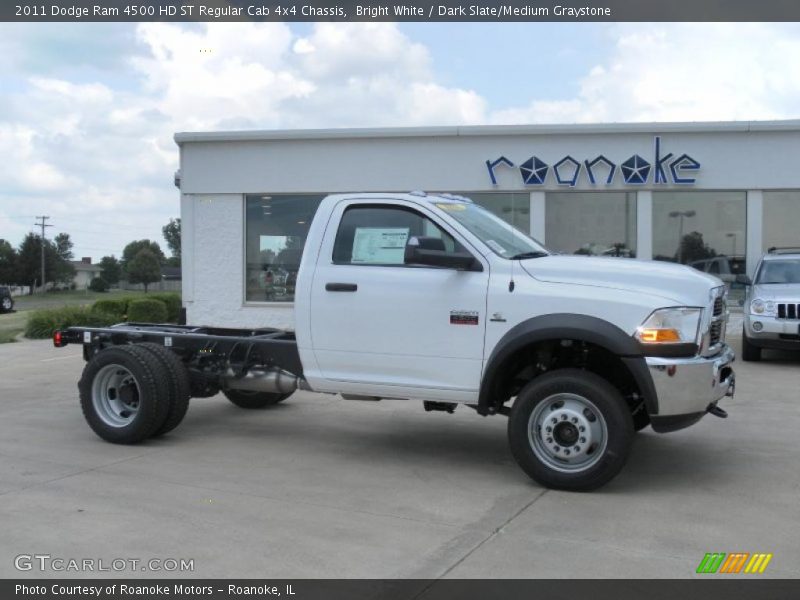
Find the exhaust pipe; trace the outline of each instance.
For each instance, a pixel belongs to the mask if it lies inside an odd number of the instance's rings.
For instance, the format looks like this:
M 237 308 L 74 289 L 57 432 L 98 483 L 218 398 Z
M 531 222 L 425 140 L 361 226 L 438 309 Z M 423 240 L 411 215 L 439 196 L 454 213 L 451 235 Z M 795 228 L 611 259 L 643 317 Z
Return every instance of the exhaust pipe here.
M 233 369 L 228 369 L 222 379 L 223 387 L 236 390 L 273 393 L 288 394 L 299 388 L 306 389 L 305 380 L 281 369 L 250 369 L 242 376 L 237 376 Z

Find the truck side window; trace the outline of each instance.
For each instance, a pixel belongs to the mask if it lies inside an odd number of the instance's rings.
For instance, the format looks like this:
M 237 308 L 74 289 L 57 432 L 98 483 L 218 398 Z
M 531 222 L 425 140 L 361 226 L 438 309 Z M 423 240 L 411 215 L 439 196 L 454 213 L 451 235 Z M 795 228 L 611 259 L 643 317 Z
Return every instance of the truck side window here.
M 414 210 L 395 206 L 377 205 L 361 205 L 349 207 L 342 216 L 334 245 L 332 258 L 335 264 L 391 265 L 403 265 L 406 242 L 411 236 L 422 236 L 437 237 L 443 240 L 447 251 L 463 251 L 463 247 L 432 221 Z

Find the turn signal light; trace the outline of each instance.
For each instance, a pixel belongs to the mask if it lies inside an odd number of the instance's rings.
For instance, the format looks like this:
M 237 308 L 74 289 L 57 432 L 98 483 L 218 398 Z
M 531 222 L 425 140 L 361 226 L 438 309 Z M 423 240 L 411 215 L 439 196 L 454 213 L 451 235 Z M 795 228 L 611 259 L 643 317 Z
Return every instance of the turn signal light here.
M 669 328 L 665 329 L 647 328 L 640 329 L 639 337 L 641 341 L 648 343 L 676 343 L 681 341 L 680 333 L 675 329 Z

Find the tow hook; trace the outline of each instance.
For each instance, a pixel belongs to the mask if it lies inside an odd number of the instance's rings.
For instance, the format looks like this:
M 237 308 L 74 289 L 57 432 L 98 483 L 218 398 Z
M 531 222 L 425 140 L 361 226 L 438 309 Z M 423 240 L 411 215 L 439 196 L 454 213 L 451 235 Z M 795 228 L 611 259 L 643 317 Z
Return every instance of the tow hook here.
M 726 411 L 715 404 L 710 404 L 707 408 L 707 412 L 717 417 L 722 418 L 727 418 L 728 414 Z

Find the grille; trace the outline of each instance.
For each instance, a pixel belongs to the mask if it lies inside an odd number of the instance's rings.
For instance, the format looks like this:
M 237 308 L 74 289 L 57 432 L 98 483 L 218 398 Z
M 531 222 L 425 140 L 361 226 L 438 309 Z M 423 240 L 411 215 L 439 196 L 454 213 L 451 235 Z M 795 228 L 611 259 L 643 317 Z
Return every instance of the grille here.
M 777 312 L 778 318 L 783 319 L 796 319 L 800 318 L 800 304 L 790 303 L 779 303 L 777 306 Z
M 722 333 L 724 325 L 724 321 L 719 320 L 711 323 L 709 331 L 709 341 L 711 346 L 718 343 L 722 340 Z
M 713 316 L 719 316 L 723 314 L 724 308 L 724 302 L 723 297 L 720 296 L 715 299 L 713 307 Z

